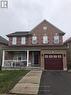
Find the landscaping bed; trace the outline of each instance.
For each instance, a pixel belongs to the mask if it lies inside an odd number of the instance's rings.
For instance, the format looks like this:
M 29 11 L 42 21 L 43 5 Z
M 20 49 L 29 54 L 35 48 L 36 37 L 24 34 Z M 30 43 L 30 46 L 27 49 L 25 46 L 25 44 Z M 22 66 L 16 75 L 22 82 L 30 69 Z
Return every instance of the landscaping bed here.
M 17 82 L 26 74 L 30 71 L 26 70 L 3 70 L 5 71 L 0 71 L 0 94 L 4 93 L 8 93 L 10 89 L 12 89 Z

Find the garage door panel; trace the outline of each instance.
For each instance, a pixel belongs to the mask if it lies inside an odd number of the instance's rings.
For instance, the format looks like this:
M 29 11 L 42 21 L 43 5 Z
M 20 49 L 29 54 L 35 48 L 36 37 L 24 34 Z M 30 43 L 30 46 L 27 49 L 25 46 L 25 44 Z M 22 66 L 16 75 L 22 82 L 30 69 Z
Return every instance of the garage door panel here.
M 57 54 L 53 55 L 49 54 L 50 55 L 45 55 L 44 59 L 45 61 L 45 69 L 52 70 L 62 70 L 63 68 L 63 60 L 62 55 L 58 54 L 57 56 Z

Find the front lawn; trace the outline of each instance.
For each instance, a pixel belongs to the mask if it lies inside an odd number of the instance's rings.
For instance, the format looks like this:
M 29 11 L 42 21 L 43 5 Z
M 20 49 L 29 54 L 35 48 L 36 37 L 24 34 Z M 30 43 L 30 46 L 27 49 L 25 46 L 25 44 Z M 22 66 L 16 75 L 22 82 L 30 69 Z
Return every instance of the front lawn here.
M 8 70 L 10 71 L 6 70 L 4 71 L 0 71 L 0 93 L 8 93 L 10 89 L 12 89 L 17 82 L 27 73 L 30 71 L 24 70 Z

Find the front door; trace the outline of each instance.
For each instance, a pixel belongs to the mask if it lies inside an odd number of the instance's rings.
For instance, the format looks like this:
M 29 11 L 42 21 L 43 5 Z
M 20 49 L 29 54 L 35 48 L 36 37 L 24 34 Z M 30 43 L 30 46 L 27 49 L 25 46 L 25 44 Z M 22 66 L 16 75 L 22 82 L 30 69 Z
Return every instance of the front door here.
M 34 54 L 34 65 L 37 66 L 39 65 L 40 57 L 40 52 L 39 51 L 35 51 Z

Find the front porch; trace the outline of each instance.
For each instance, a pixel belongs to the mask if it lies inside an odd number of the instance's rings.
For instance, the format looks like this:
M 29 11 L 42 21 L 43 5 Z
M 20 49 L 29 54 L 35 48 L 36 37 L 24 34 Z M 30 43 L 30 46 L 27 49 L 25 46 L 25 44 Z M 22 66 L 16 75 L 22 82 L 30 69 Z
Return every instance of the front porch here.
M 17 50 L 11 51 L 7 50 L 3 50 L 3 54 L 2 65 L 3 68 L 24 68 L 28 67 L 29 68 L 34 67 L 32 68 L 36 67 L 40 67 L 40 51 L 31 51 L 27 50 L 23 51 L 17 51 L 19 50 L 15 51 Z

